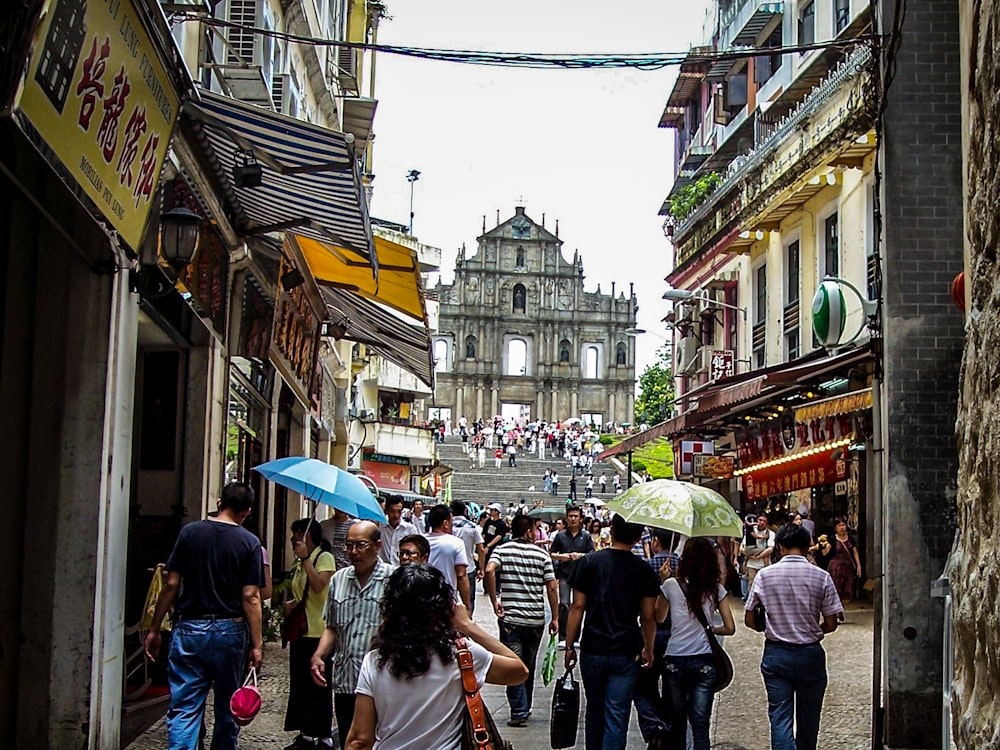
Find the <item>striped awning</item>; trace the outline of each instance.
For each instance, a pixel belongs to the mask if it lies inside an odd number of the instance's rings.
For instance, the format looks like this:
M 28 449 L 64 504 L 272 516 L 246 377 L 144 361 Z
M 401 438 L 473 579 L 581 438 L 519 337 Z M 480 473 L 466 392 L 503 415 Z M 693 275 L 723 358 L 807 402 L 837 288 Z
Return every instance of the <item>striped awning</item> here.
M 433 387 L 433 365 L 429 333 L 426 323 L 418 326 L 406 322 L 395 312 L 352 291 L 321 286 L 319 291 L 329 306 L 331 324 L 342 329 L 342 334 L 336 337 L 365 344 L 377 354 L 393 362 L 414 375 L 429 386 Z
M 221 186 L 234 215 L 234 229 L 244 236 L 291 230 L 297 234 L 346 248 L 371 265 L 377 275 L 377 260 L 358 162 L 354 154 L 353 137 L 233 99 L 206 91 L 199 91 L 198 100 L 185 101 L 183 114 Z M 262 166 L 262 184 L 255 187 L 237 187 L 232 168 L 248 156 Z

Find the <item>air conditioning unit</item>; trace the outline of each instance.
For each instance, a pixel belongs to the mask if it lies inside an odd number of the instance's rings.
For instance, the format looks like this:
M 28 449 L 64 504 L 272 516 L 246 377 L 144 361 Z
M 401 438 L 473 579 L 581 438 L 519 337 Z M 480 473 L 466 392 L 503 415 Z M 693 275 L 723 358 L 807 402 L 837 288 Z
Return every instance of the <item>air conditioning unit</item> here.
M 713 347 L 702 346 L 695 357 L 697 364 L 695 372 L 699 374 L 710 372 Z
M 700 346 L 700 342 L 698 338 L 694 336 L 687 336 L 682 338 L 677 342 L 675 354 L 675 375 L 681 375 L 690 374 L 695 368 L 698 363 L 698 354 Z
M 264 107 L 272 106 L 271 92 L 273 65 L 273 42 L 270 37 L 256 32 L 257 27 L 273 28 L 273 23 L 260 0 L 226 0 L 226 19 L 232 24 L 225 29 L 225 42 L 217 36 L 213 45 L 214 67 L 220 73 L 231 93 L 236 99 Z
M 351 446 L 348 455 L 347 468 L 351 471 L 360 471 L 362 467 L 362 447 L 360 446 Z

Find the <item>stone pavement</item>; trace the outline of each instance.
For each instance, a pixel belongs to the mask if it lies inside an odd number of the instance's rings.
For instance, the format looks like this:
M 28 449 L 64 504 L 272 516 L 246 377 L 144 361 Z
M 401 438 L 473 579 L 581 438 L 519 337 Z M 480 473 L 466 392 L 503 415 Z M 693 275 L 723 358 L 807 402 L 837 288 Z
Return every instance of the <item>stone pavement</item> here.
M 869 605 L 852 605 L 847 614 L 847 622 L 824 641 L 827 651 L 829 682 L 821 724 L 819 750 L 857 750 L 870 746 L 873 613 Z M 743 627 L 741 609 L 736 612 L 737 633 L 726 640 L 726 647 L 735 663 L 734 683 L 717 697 L 713 713 L 712 742 L 717 750 L 767 750 L 769 743 L 766 696 L 759 671 L 762 635 Z M 263 698 L 263 710 L 253 723 L 241 732 L 240 750 L 269 750 L 286 747 L 295 735 L 281 731 L 287 694 L 287 653 L 276 644 L 267 644 L 260 687 Z M 486 686 L 484 696 L 501 729 L 517 750 L 549 748 L 548 719 L 552 689 L 541 686 L 540 675 L 536 686 L 534 712 L 525 728 L 510 728 L 505 726 L 508 715 L 503 687 Z M 127 750 L 167 750 L 165 723 L 161 718 L 129 745 Z M 475 619 L 493 633 L 497 630 L 487 596 L 479 595 Z M 628 750 L 642 750 L 645 746 L 640 737 L 633 710 Z M 583 704 L 576 746 L 583 748 Z M 542 653 L 537 667 L 540 673 Z M 211 705 L 208 712 L 211 724 Z

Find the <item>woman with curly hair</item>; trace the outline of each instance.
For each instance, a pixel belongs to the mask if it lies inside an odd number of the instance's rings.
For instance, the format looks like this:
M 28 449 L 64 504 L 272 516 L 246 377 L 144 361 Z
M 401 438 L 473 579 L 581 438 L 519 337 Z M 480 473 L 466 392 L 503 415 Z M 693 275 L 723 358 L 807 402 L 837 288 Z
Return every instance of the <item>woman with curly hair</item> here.
M 664 580 L 661 589 L 663 596 L 657 600 L 657 621 L 663 621 L 669 614 L 671 630 L 664 661 L 664 680 L 671 721 L 666 743 L 658 745 L 673 750 L 684 750 L 687 722 L 691 725 L 694 750 L 708 750 L 710 743 L 709 731 L 716 671 L 707 632 L 693 613 L 699 609 L 704 613 L 705 621 L 711 623 L 716 610 L 721 614 L 723 626 L 711 628 L 714 635 L 732 635 L 736 626 L 726 597 L 728 592 L 721 582 L 718 556 L 714 545 L 706 538 L 695 537 L 687 540 L 674 578 L 666 568 L 660 573 Z
M 389 578 L 381 605 L 382 620 L 375 641 L 375 648 L 365 656 L 359 673 L 354 718 L 347 739 L 346 750 L 393 750 L 405 748 L 434 748 L 438 750 L 456 750 L 460 749 L 463 713 L 466 709 L 460 669 L 455 654 L 457 633 L 452 624 L 454 593 L 440 571 L 426 564 L 414 563 L 399 567 Z M 515 653 L 496 639 L 477 629 L 470 633 L 472 640 L 469 645 L 478 684 L 518 685 L 527 678 L 528 670 Z

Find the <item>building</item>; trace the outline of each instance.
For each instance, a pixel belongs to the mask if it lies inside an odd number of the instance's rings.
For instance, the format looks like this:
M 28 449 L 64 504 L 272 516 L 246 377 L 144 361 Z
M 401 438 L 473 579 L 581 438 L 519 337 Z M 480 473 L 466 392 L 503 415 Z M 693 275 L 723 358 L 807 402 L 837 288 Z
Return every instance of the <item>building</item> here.
M 500 414 L 514 419 L 554 421 L 574 417 L 599 425 L 632 423 L 635 379 L 634 346 L 626 331 L 635 328 L 636 301 L 633 291 L 616 293 L 612 282 L 610 294 L 584 291 L 583 261 L 577 252 L 570 263 L 562 256 L 562 241 L 542 223 L 537 223 L 519 205 L 512 216 L 487 232 L 484 224 L 476 253 L 467 258 L 463 248 L 457 259 L 454 283 L 436 287 L 440 308 L 438 329 L 432 338 L 436 369 L 435 415 L 456 425 L 462 415 L 471 420 Z

